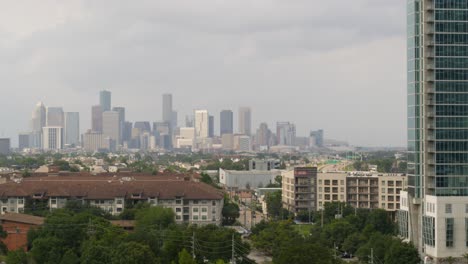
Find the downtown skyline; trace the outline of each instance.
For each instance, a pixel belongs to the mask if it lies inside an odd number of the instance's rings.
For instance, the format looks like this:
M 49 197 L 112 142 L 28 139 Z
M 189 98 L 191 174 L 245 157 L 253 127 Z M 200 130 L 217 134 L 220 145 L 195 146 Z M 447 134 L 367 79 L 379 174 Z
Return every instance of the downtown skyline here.
M 334 0 L 325 2 L 304 1 L 292 5 L 269 1 L 267 6 L 240 1 L 233 3 L 215 3 L 211 1 L 183 4 L 193 12 L 186 14 L 178 1 L 146 3 L 129 8 L 129 3 L 121 2 L 108 9 L 97 3 L 80 4 L 47 2 L 31 5 L 34 15 L 19 16 L 24 10 L 15 3 L 7 5 L 1 12 L 2 56 L 0 84 L 3 92 L 0 103 L 7 111 L 0 112 L 0 134 L 13 139 L 17 133 L 27 130 L 31 106 L 41 101 L 50 106 L 63 105 L 66 111 L 80 112 L 83 124 L 88 124 L 89 106 L 97 104 L 96 95 L 103 88 L 113 92 L 115 105 L 126 105 L 129 120 L 158 120 L 160 116 L 160 95 L 169 92 L 174 95 L 174 107 L 179 113 L 179 122 L 194 109 L 204 108 L 215 114 L 224 109 L 236 110 L 242 106 L 252 107 L 253 129 L 265 121 L 271 126 L 278 120 L 295 122 L 299 134 L 305 134 L 310 129 L 324 128 L 331 138 L 345 140 L 354 145 L 381 145 L 404 146 L 406 138 L 405 99 L 405 25 L 404 6 L 397 1 L 361 0 L 353 3 Z M 330 12 L 341 18 L 330 20 Z M 238 24 L 240 15 L 245 23 Z M 387 11 L 383 13 L 377 12 L 383 8 Z M 326 33 L 327 38 L 317 37 Z

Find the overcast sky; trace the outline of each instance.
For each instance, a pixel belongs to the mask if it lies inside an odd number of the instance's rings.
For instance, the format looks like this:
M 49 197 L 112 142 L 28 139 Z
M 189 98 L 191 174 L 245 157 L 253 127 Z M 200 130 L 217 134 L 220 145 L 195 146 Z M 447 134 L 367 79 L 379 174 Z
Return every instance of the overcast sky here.
M 90 106 L 98 103 L 98 91 L 104 89 L 112 91 L 112 105 L 127 107 L 127 120 L 136 121 L 144 120 L 156 121 L 161 119 L 161 95 L 168 92 L 174 95 L 174 108 L 178 110 L 180 122 L 196 108 L 206 108 L 215 116 L 217 131 L 219 126 L 219 110 L 233 109 L 236 117 L 239 106 L 251 106 L 254 129 L 264 120 L 272 129 L 277 121 L 291 121 L 297 125 L 297 135 L 306 135 L 311 130 L 323 128 L 327 137 L 349 141 L 352 145 L 379 146 L 406 146 L 405 0 L 197 0 L 75 1 L 51 0 L 31 1 L 16 0 L 1 3 L 0 12 L 0 123 L 0 136 L 10 137 L 16 142 L 18 132 L 28 130 L 32 110 L 38 101 L 43 101 L 46 106 L 63 106 L 65 111 L 80 111 L 82 130 L 90 128 Z

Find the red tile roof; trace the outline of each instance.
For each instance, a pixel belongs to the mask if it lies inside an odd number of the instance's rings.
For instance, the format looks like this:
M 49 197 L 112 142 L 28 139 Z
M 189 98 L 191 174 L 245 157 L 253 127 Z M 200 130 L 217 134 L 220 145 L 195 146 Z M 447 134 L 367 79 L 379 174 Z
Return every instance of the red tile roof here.
M 189 199 L 222 199 L 223 195 L 220 191 L 204 183 L 188 181 L 178 178 L 170 179 L 153 176 L 112 177 L 92 176 L 91 177 L 83 176 L 76 177 L 70 176 L 57 176 L 55 177 L 37 177 L 25 178 L 21 183 L 9 182 L 4 184 L 0 184 L 0 197 L 10 197 L 14 196 L 25 197 L 29 197 L 40 193 L 47 197 L 82 197 L 85 199 L 112 199 L 115 197 L 122 197 L 131 198 L 133 193 L 141 194 L 141 198 L 156 197 L 159 199 L 174 199 L 177 195 Z
M 13 222 L 30 224 L 35 225 L 41 225 L 44 223 L 44 219 L 45 218 L 36 216 L 24 214 L 14 213 L 6 213 L 0 215 L 0 220 Z

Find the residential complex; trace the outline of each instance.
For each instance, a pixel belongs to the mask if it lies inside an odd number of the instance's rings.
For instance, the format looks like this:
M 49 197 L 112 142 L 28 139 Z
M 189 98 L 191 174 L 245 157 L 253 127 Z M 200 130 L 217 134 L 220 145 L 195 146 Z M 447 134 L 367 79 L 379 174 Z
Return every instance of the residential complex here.
M 129 176 L 82 176 L 61 176 L 31 177 L 18 182 L 8 182 L 0 185 L 0 207 L 2 212 L 23 213 L 27 205 L 31 204 L 37 208 L 42 205 L 51 210 L 64 207 L 68 201 L 76 201 L 98 207 L 113 215 L 117 215 L 124 211 L 125 205 L 146 202 L 154 206 L 158 205 L 173 209 L 178 223 L 209 224 L 220 225 L 222 220 L 223 194 L 218 190 L 206 184 L 186 180 L 182 177 L 176 176 L 140 176 L 136 174 Z

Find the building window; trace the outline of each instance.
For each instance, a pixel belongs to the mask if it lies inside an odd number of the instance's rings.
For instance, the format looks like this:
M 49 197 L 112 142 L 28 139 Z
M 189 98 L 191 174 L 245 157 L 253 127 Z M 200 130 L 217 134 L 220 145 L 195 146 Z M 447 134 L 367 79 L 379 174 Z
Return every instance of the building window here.
M 202 220 L 207 220 L 207 216 L 206 215 L 202 215 Z
M 452 213 L 452 204 L 446 204 L 445 207 L 445 213 L 450 214 Z
M 216 206 L 216 201 L 212 201 L 212 205 L 215 206 Z
M 194 215 L 193 218 L 194 221 L 198 221 L 199 220 L 199 216 L 198 215 Z
M 465 213 L 468 213 L 468 204 L 466 204 L 465 207 Z
M 343 185 L 344 185 L 344 180 L 340 180 L 340 184 Z
M 121 204 L 123 203 L 122 199 L 118 199 L 117 198 L 116 203 L 120 205 Z
M 180 208 L 176 208 L 176 212 L 181 212 L 183 210 Z
M 193 200 L 193 204 L 198 204 L 200 202 L 197 200 Z
M 198 207 L 194 207 L 193 210 L 194 213 L 198 213 L 199 212 Z
M 325 185 L 330 185 L 330 180 L 326 180 L 324 181 Z
M 201 210 L 202 213 L 207 213 L 207 211 L 208 211 L 206 207 L 202 207 Z
M 320 178 L 318 181 L 319 185 L 323 184 L 322 183 L 322 180 Z
M 423 216 L 422 221 L 423 219 L 423 240 L 425 244 L 434 247 L 435 245 L 435 224 L 434 217 L 427 216 Z
M 454 219 L 452 218 L 446 218 L 446 247 L 453 247 L 454 241 Z
M 180 215 L 176 215 L 176 220 L 181 220 L 181 216 Z

